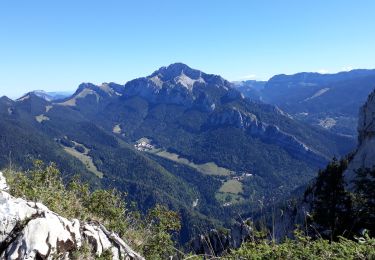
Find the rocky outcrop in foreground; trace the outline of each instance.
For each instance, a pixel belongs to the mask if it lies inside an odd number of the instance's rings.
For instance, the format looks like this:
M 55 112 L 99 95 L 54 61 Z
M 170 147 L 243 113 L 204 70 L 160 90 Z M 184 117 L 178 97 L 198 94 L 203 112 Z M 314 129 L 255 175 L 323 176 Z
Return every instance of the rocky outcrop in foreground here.
M 69 220 L 54 213 L 42 204 L 29 201 L 19 198 L 15 198 L 7 192 L 9 190 L 6 181 L 0 171 L 0 259 L 70 259 L 72 252 L 78 250 L 85 245 L 91 248 L 93 255 L 100 256 L 106 251 L 110 251 L 114 259 L 118 259 L 139 260 L 144 258 L 132 250 L 117 234 L 109 232 L 104 226 L 99 223 L 81 223 L 78 219 Z

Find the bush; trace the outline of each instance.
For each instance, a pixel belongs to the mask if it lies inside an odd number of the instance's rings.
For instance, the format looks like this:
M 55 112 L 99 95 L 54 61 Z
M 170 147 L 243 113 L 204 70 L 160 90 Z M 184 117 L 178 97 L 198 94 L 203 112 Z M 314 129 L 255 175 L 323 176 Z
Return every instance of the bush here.
M 169 210 L 163 206 L 158 205 L 148 213 L 146 220 L 149 226 L 150 233 L 152 234 L 147 241 L 143 250 L 144 255 L 149 259 L 166 259 L 170 256 L 175 254 L 175 249 L 174 244 L 172 238 L 172 233 L 180 230 L 181 226 L 179 217 L 177 213 Z
M 110 190 L 98 189 L 92 192 L 88 184 L 84 184 L 79 181 L 78 177 L 74 177 L 65 187 L 59 171 L 54 164 L 46 165 L 41 161 L 38 160 L 34 162 L 34 168 L 26 173 L 7 170 L 5 172 L 10 189 L 10 193 L 14 196 L 41 203 L 48 207 L 49 209 L 66 218 L 76 218 L 82 221 L 98 221 L 112 231 L 116 232 L 136 250 L 144 254 L 147 259 L 164 259 L 174 254 L 174 243 L 172 239 L 172 234 L 180 229 L 180 223 L 178 214 L 162 206 L 158 206 L 151 210 L 145 218 L 142 218 L 139 212 L 134 212 L 128 211 L 124 195 L 115 190 Z M 78 260 L 80 256 L 87 256 L 87 249 L 83 247 L 74 254 Z M 111 258 L 103 255 L 101 259 Z
M 85 151 L 84 147 L 80 146 L 81 145 L 76 145 L 74 148 L 75 150 L 81 153 L 84 153 Z
M 362 238 L 361 243 L 343 238 L 339 238 L 339 242 L 332 242 L 323 239 L 313 240 L 309 237 L 304 236 L 297 232 L 295 240 L 286 239 L 283 243 L 277 244 L 268 240 L 264 240 L 259 242 L 252 242 L 244 243 L 239 249 L 232 252 L 227 256 L 223 257 L 229 259 L 263 259 L 267 260 L 272 259 L 278 260 L 301 259 L 314 259 L 318 260 L 339 259 L 375 259 L 375 240 L 368 237 Z
M 312 217 L 309 221 L 309 223 L 313 228 L 310 232 L 319 231 L 316 235 L 318 237 L 322 236 L 324 238 L 332 240 L 337 240 L 341 236 L 352 237 L 353 226 L 352 225 L 354 213 L 352 205 L 351 194 L 345 189 L 346 185 L 344 179 L 344 173 L 349 162 L 345 159 L 339 161 L 335 159 L 329 163 L 325 170 L 320 171 L 313 187 L 311 187 L 305 192 L 305 196 L 312 195 L 313 200 L 311 201 L 312 211 Z
M 357 213 L 357 217 L 355 225 L 360 229 L 366 229 L 369 231 L 371 236 L 375 236 L 375 168 L 373 169 L 359 169 L 356 173 L 356 179 L 354 180 L 355 188 L 355 202 L 354 206 Z

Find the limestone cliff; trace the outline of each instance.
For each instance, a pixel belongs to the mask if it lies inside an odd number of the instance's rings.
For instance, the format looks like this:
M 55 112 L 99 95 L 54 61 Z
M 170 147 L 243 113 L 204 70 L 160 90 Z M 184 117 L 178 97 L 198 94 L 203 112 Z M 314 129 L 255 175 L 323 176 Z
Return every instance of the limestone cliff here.
M 356 170 L 361 168 L 363 169 L 367 168 L 372 169 L 375 165 L 375 90 L 369 96 L 367 101 L 364 106 L 360 109 L 358 125 L 358 140 L 359 144 L 353 158 L 350 163 L 347 172 L 345 173 L 348 183 L 354 178 Z

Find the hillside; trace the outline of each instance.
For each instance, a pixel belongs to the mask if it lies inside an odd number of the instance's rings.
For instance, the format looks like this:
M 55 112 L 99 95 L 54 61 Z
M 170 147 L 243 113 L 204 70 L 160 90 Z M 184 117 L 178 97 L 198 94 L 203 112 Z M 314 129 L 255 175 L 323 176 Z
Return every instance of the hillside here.
M 149 76 L 132 80 L 123 86 L 113 83 L 98 85 L 83 82 L 72 96 L 56 101 L 49 101 L 31 92 L 16 101 L 3 98 L 1 103 L 3 120 L 2 143 L 4 150 L 0 167 L 6 167 L 9 163 L 9 151 L 11 151 L 12 163 L 27 169 L 35 158 L 56 162 L 64 174 L 82 173 L 84 178 L 99 187 L 113 187 L 128 194 L 129 200 L 136 202 L 137 208 L 144 212 L 158 203 L 165 205 L 172 209 L 180 211 L 184 218 L 181 239 L 184 243 L 195 234 L 215 226 L 229 225 L 237 215 L 247 211 L 260 199 L 266 204 L 274 197 L 281 199 L 287 197 L 292 190 L 307 183 L 313 176 L 315 171 L 335 155 L 339 156 L 347 153 L 354 145 L 353 140 L 313 127 L 292 118 L 286 113 L 271 105 L 253 102 L 245 98 L 231 84 L 220 76 L 207 74 L 178 63 L 159 69 Z
M 219 243 L 202 245 L 203 250 L 198 256 L 189 251 L 185 253 L 175 247 L 172 237 L 180 229 L 180 216 L 176 213 L 159 206 L 149 211 L 144 219 L 140 219 L 138 214 L 129 210 L 121 195 L 114 191 L 97 189 L 93 192 L 89 192 L 88 185 L 73 180 L 64 186 L 58 170 L 54 165 L 45 165 L 37 160 L 33 169 L 26 173 L 7 170 L 7 180 L 0 171 L 0 215 L 2 220 L 0 228 L 0 257 L 6 259 L 20 258 L 35 259 L 127 259 L 131 260 L 176 258 L 177 259 L 199 259 L 203 258 L 212 259 L 297 259 L 309 257 L 319 259 L 372 259 L 374 255 L 374 239 L 370 239 L 367 235 L 359 238 L 360 243 L 343 238 L 336 242 L 322 239 L 314 239 L 303 234 L 301 230 L 295 232 L 295 240 L 287 239 L 280 244 L 265 238 L 263 231 L 256 231 L 254 226 L 249 222 L 236 231 L 231 231 L 232 238 L 228 238 L 213 229 L 210 234 L 215 234 L 221 239 Z M 234 240 L 238 243 L 230 250 L 220 256 L 211 250 L 228 245 L 228 240 Z M 239 245 L 245 237 L 247 242 Z
M 276 75 L 266 82 L 262 89 L 257 88 L 250 84 L 243 83 L 240 89 L 245 93 L 250 93 L 249 98 L 254 98 L 253 92 L 257 92 L 258 100 L 271 104 L 276 105 L 296 118 L 318 127 L 324 128 L 336 133 L 356 138 L 356 128 L 358 117 L 358 110 L 375 86 L 375 70 L 353 70 L 348 72 L 341 72 L 336 74 L 302 73 L 291 75 Z
M 158 203 L 165 205 L 175 210 L 185 209 L 187 215 L 193 214 L 189 212 L 192 204 L 200 196 L 198 191 L 190 187 L 182 180 L 176 177 L 154 161 L 138 152 L 131 146 L 87 120 L 79 113 L 61 106 L 56 107 L 51 103 L 34 95 L 29 95 L 29 98 L 15 102 L 7 100 L 0 124 L 1 128 L 1 145 L 4 153 L 1 153 L 1 169 L 10 166 L 26 170 L 32 166 L 34 160 L 38 159 L 48 162 L 55 162 L 62 171 L 64 179 L 69 179 L 78 173 L 83 180 L 90 182 L 93 187 L 99 187 L 116 188 L 121 191 L 129 194 L 128 199 L 137 203 L 137 208 L 145 212 Z M 44 115 L 44 121 L 38 121 L 38 115 Z M 9 108 L 13 113 L 8 113 Z M 197 219 L 201 218 L 198 213 Z
M 337 241 L 342 237 L 354 240 L 358 240 L 359 236 L 373 237 L 375 233 L 374 220 L 375 207 L 373 202 L 375 182 L 375 163 L 374 156 L 375 146 L 374 142 L 375 102 L 375 92 L 373 91 L 368 97 L 367 102 L 360 108 L 358 128 L 359 143 L 357 148 L 350 154 L 339 159 L 335 159 L 328 164 L 324 170 L 320 170 L 316 178 L 306 187 L 303 195 L 295 195 L 298 199 L 294 199 L 294 203 L 290 203 L 289 209 L 282 208 L 286 212 L 285 216 L 281 216 L 277 222 L 278 230 L 276 232 L 279 238 L 286 235 L 285 230 L 291 231 L 295 224 L 305 226 L 310 236 L 322 238 Z
M 372 259 L 374 255 L 374 236 L 375 232 L 374 219 L 375 208 L 374 204 L 375 178 L 374 142 L 375 102 L 375 91 L 368 96 L 367 102 L 360 109 L 358 126 L 359 144 L 356 150 L 341 159 L 334 159 L 323 169 L 319 171 L 316 177 L 310 184 L 300 188 L 287 200 L 279 201 L 263 210 L 242 216 L 241 225 L 235 225 L 226 233 L 215 230 L 210 232 L 194 241 L 196 252 L 214 255 L 223 254 L 231 248 L 240 248 L 231 252 L 231 257 L 238 257 L 268 259 L 285 259 L 294 258 L 298 259 L 307 257 L 322 259 Z M 334 250 L 335 246 L 342 250 Z M 361 245 L 365 246 L 361 250 Z

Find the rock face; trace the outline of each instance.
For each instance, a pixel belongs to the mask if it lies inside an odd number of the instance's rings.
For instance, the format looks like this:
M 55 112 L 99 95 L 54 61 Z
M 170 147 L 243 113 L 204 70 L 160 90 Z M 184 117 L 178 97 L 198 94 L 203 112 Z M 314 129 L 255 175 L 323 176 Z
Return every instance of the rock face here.
M 209 120 L 208 127 L 228 126 L 229 125 L 242 129 L 252 136 L 257 137 L 267 143 L 270 143 L 278 145 L 282 147 L 294 157 L 298 159 L 305 160 L 318 165 L 323 166 L 327 159 L 323 155 L 309 147 L 294 136 L 282 131 L 278 126 L 264 123 L 258 120 L 257 116 L 249 112 L 241 111 L 236 108 L 229 108 L 213 113 Z M 281 111 L 276 111 L 279 113 L 284 113 Z M 287 115 L 282 114 L 283 116 Z
M 124 96 L 129 97 L 139 96 L 148 100 L 153 103 L 162 103 L 179 105 L 200 107 L 204 110 L 210 111 L 214 109 L 216 103 L 220 102 L 221 98 L 233 98 L 233 95 L 237 95 L 236 98 L 242 98 L 241 93 L 237 91 L 231 92 L 232 84 L 219 76 L 206 74 L 198 70 L 193 69 L 182 63 L 175 63 L 167 67 L 163 67 L 156 71 L 148 77 L 140 78 L 130 81 L 125 85 Z M 225 95 L 232 95 L 228 97 Z
M 54 213 L 42 204 L 28 201 L 19 198 L 15 198 L 6 192 L 8 188 L 6 181 L 1 172 L 0 175 L 0 259 L 69 259 L 72 251 L 79 249 L 85 244 L 90 246 L 94 255 L 100 256 L 105 251 L 111 251 L 114 259 L 144 259 L 140 255 L 133 251 L 121 238 L 105 229 L 100 223 L 81 223 L 77 220 L 69 220 Z
M 360 112 L 358 125 L 359 143 L 361 145 L 370 140 L 374 139 L 375 137 L 375 90 L 374 92 L 370 94 L 368 99 L 364 106 L 361 108 Z
M 276 105 L 296 118 L 308 123 L 328 130 L 335 133 L 342 134 L 355 138 L 358 116 L 358 108 L 363 105 L 366 100 L 368 95 L 373 89 L 375 85 L 375 70 L 353 70 L 346 72 L 342 72 L 335 74 L 301 73 L 290 75 L 277 75 L 271 78 L 265 85 L 264 89 L 260 90 L 258 93 L 264 102 Z M 327 120 L 332 121 L 329 125 L 322 123 Z M 244 91 L 249 88 L 244 87 L 240 91 Z M 253 93 L 256 90 L 252 88 Z
M 354 178 L 356 170 L 361 168 L 365 169 L 366 168 L 372 169 L 375 165 L 375 91 L 370 94 L 366 103 L 361 109 L 359 114 L 358 129 L 358 139 L 359 145 L 355 154 L 348 167 L 348 169 L 345 174 L 348 181 L 350 181 Z

